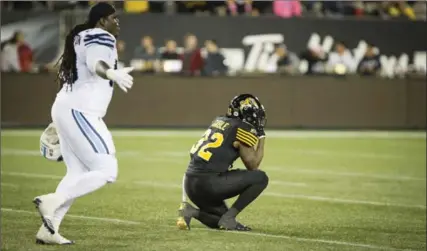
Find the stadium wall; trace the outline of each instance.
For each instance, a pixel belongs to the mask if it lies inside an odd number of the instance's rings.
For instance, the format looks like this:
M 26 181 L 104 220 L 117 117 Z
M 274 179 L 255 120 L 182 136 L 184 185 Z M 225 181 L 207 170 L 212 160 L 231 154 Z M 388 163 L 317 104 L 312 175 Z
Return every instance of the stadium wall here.
M 308 129 L 426 129 L 426 88 L 425 79 L 389 79 L 349 77 L 295 77 L 261 76 L 225 78 L 190 78 L 170 76 L 150 76 L 136 75 L 133 89 L 127 95 L 117 88 L 105 120 L 112 127 L 157 127 L 169 128 L 204 127 L 217 115 L 224 113 L 231 98 L 239 93 L 248 92 L 257 95 L 265 105 L 268 112 L 268 128 Z M 1 117 L 2 127 L 22 127 L 45 126 L 50 122 L 50 108 L 58 88 L 54 83 L 55 76 L 51 74 L 11 74 L 1 75 Z

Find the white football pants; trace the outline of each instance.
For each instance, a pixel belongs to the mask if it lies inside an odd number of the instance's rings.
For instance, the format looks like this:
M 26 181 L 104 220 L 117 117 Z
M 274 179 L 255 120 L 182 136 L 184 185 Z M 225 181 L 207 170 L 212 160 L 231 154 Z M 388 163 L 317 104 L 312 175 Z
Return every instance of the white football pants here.
M 90 193 L 102 187 L 107 183 L 113 182 L 117 179 L 118 169 L 117 160 L 115 156 L 115 147 L 113 141 L 112 136 L 104 122 L 101 118 L 78 111 L 67 107 L 60 104 L 54 103 L 51 113 L 52 119 L 56 126 L 59 135 L 61 151 L 67 170 L 66 174 L 57 187 L 56 193 L 60 194 L 65 197 L 66 201 L 55 213 L 55 220 L 57 230 L 64 216 L 71 206 L 72 202 L 79 197 Z

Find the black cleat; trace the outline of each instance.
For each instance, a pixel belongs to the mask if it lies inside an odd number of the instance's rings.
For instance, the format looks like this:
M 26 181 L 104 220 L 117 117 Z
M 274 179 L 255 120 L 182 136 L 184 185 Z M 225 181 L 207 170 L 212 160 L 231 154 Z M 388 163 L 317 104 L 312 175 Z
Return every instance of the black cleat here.
M 236 231 L 252 231 L 252 228 L 248 226 L 242 224 L 238 222 L 237 221 L 238 225 L 237 223 L 237 229 L 240 229 L 238 230 Z
M 47 243 L 40 239 L 36 239 L 36 244 L 42 245 L 46 245 Z
M 235 218 L 227 217 L 226 218 L 223 216 L 218 223 L 218 226 L 223 230 L 236 230 L 238 226 L 238 223 Z
M 218 224 L 221 230 L 232 231 L 250 231 L 253 229 L 238 222 L 237 222 L 235 218 L 226 218 L 222 217 L 219 222 Z

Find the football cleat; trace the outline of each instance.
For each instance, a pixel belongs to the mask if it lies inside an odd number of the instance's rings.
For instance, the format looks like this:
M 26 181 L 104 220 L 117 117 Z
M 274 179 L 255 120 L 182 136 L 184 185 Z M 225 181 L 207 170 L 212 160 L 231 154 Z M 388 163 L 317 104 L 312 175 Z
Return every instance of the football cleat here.
M 49 230 L 43 224 L 36 235 L 36 244 L 45 245 L 70 245 L 74 244 L 74 241 L 69 240 L 60 235 L 59 233 L 51 234 Z
M 57 194 L 53 193 L 35 197 L 33 201 L 33 202 L 36 206 L 41 217 L 43 224 L 52 235 L 55 234 L 56 230 L 53 223 L 53 217 L 56 210 L 59 206 L 63 204 L 64 200 Z
M 250 231 L 253 229 L 238 222 L 237 222 L 235 218 L 228 218 L 222 217 L 219 222 L 218 225 L 221 230 L 232 231 Z

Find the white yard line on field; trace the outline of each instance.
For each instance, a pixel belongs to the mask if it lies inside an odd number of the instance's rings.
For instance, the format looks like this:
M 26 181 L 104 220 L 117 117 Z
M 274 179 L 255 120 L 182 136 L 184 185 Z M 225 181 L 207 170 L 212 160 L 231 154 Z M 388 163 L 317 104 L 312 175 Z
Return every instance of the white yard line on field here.
M 19 186 L 17 184 L 9 183 L 1 182 L 1 186 L 8 187 L 16 188 Z
M 275 180 L 271 180 L 271 177 L 269 183 L 269 184 L 278 185 L 288 186 L 301 187 L 306 187 L 307 185 L 306 183 L 296 182 L 291 182 Z
M 296 167 L 286 168 L 288 167 L 274 166 L 267 166 L 264 171 L 276 171 L 282 173 L 292 173 L 313 174 L 317 174 L 337 176 L 352 177 L 358 177 L 371 178 L 388 180 L 405 181 L 421 181 L 425 182 L 426 181 L 425 177 L 398 176 L 383 175 L 377 174 L 360 173 L 354 172 L 348 172 L 332 171 L 315 169 L 311 169 Z
M 416 157 L 416 158 L 425 159 L 425 155 L 418 155 L 396 154 L 389 154 L 369 152 L 359 152 L 355 151 L 351 152 L 347 152 L 331 150 L 302 149 L 274 149 L 270 152 L 281 156 L 287 155 L 289 153 L 306 156 L 309 155 L 330 157 L 337 158 L 355 158 L 378 159 L 392 160 L 399 159 L 408 159 Z M 157 151 L 152 154 L 163 157 L 168 156 L 176 158 L 186 157 L 187 159 L 189 156 L 189 151 Z M 140 152 L 141 156 L 147 153 Z
M 320 201 L 332 203 L 349 204 L 367 205 L 376 206 L 394 207 L 411 208 L 426 210 L 426 205 L 413 205 L 401 204 L 389 202 L 368 201 L 360 200 L 354 200 L 337 198 L 329 197 L 318 196 L 299 194 L 290 194 L 270 192 L 263 193 L 266 196 L 293 199 L 300 199 L 312 201 Z M 182 189 L 180 184 L 173 183 L 169 183 L 150 181 L 132 181 L 133 184 L 146 186 L 153 187 L 168 188 L 177 189 Z M 58 179 L 62 179 L 62 176 L 42 174 L 38 174 L 17 172 L 6 172 L 2 171 L 1 174 L 3 175 L 20 176 L 30 178 L 37 178 Z M 124 183 L 128 183 L 130 182 L 119 181 L 117 182 Z
M 39 178 L 52 179 L 56 180 L 58 179 L 62 179 L 63 177 L 64 176 L 46 174 L 31 173 L 21 172 L 6 172 L 2 171 L 1 174 L 2 175 L 19 176 L 29 178 Z
M 40 151 L 33 150 L 15 149 L 2 148 L 0 152 L 2 156 L 41 156 L 41 155 Z
M 415 132 L 407 131 L 409 132 L 387 131 L 295 131 L 273 130 L 267 130 L 267 137 L 274 138 L 386 138 L 384 139 L 392 138 L 415 139 L 426 139 L 426 132 Z M 114 129 L 110 131 L 114 137 L 189 137 L 199 137 L 203 135 L 204 130 L 130 130 Z M 0 136 L 9 136 L 20 137 L 35 136 L 40 137 L 42 130 L 27 130 L 3 129 Z
M 363 248 L 380 250 L 403 251 L 414 251 L 411 249 L 400 249 L 382 246 L 373 245 L 367 244 L 353 243 L 341 241 L 337 241 L 320 239 L 316 239 L 296 237 L 281 235 L 277 235 L 261 233 L 247 232 L 241 232 L 231 231 L 227 233 L 230 233 L 244 235 L 264 237 L 274 238 L 278 238 L 283 239 L 292 240 L 300 242 L 310 242 L 327 244 L 336 245 L 356 247 Z M 197 228 L 195 229 L 206 231 L 215 231 L 215 230 L 203 228 Z
M 152 187 L 169 188 L 181 188 L 181 185 L 173 183 L 166 183 L 151 181 L 133 181 L 132 183 L 139 185 Z
M 285 166 L 267 166 L 263 169 L 267 171 L 286 173 L 315 174 L 320 175 L 351 177 L 360 177 L 386 180 L 407 181 L 419 181 L 424 182 L 426 181 L 425 177 L 397 176 L 391 175 L 375 174 L 352 172 L 348 172 L 324 170 L 318 169 L 297 167 L 293 166 L 289 168 Z M 145 162 L 157 162 L 176 163 L 183 160 L 176 157 L 188 157 L 188 153 L 175 151 L 148 153 L 145 154 L 138 151 L 122 151 L 116 154 L 119 157 L 140 157 L 139 160 Z M 33 150 L 3 148 L 1 151 L 1 156 L 40 156 L 39 151 Z M 166 158 L 163 156 L 171 156 L 174 158 Z M 236 167 L 245 168 L 237 164 Z
M 325 244 L 356 247 L 379 250 L 407 251 L 413 251 L 409 249 L 400 249 L 383 246 L 367 244 L 356 243 L 340 241 L 328 240 L 322 239 L 294 237 L 290 236 L 251 232 L 220 231 L 204 228 L 192 228 L 198 230 L 205 231 L 209 231 L 218 233 L 233 234 L 238 234 L 242 235 L 262 237 L 269 238 L 276 238 L 283 239 L 300 242 L 304 242 L 321 243 Z M 96 217 L 79 215 L 67 214 L 66 217 L 88 220 L 94 220 L 99 221 L 110 222 L 120 224 L 131 224 L 135 225 L 143 223 L 141 222 L 133 221 L 102 217 Z M 38 215 L 38 213 L 24 210 L 20 210 L 8 208 L 1 208 L 1 212 L 6 212 L 26 214 Z M 176 227 L 160 225 L 162 227 L 169 228 Z
M 40 151 L 36 150 L 15 149 L 10 148 L 2 148 L 0 152 L 2 156 L 41 156 L 41 155 Z M 142 156 L 142 153 L 139 151 L 121 151 L 115 154 L 119 157 L 138 156 Z
M 379 206 L 394 207 L 411 208 L 415 208 L 425 210 L 427 206 L 423 205 L 411 205 L 394 203 L 382 202 L 372 201 L 356 200 L 336 198 L 319 196 L 306 195 L 302 194 L 289 194 L 270 192 L 268 192 L 264 194 L 267 195 L 275 197 L 295 199 L 299 199 L 315 201 L 321 201 L 333 203 L 350 204 L 357 204 L 366 205 Z
M 124 220 L 111 218 L 97 217 L 86 216 L 78 215 L 68 214 L 65 216 L 72 218 L 85 219 L 89 220 L 93 220 L 109 222 L 117 223 L 130 224 L 140 224 L 140 222 Z M 7 208 L 1 208 L 1 211 L 4 212 L 9 212 L 20 213 L 29 214 L 40 215 L 36 212 L 33 212 L 24 210 L 20 210 Z
M 307 155 L 326 156 L 330 156 L 335 158 L 337 157 L 341 158 L 342 157 L 346 158 L 350 157 L 359 158 L 384 159 L 392 159 L 409 158 L 412 156 L 397 154 L 386 154 L 382 153 L 366 152 L 347 152 L 331 150 L 325 150 L 305 149 L 284 149 L 286 150 L 281 150 L 281 153 L 285 152 L 289 152 L 298 154 Z

